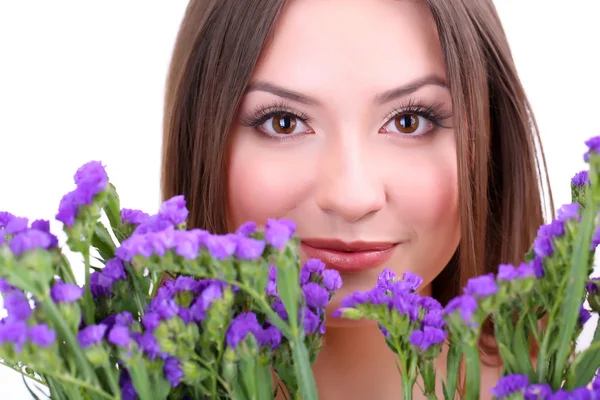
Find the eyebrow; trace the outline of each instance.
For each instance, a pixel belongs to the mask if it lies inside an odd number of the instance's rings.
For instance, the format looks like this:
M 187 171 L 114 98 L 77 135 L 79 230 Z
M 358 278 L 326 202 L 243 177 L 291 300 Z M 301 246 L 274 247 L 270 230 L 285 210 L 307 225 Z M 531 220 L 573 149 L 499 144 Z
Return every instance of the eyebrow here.
M 444 88 L 448 88 L 446 81 L 442 77 L 435 75 L 429 75 L 404 85 L 392 89 L 379 94 L 375 96 L 375 102 L 381 105 L 396 99 L 404 97 L 419 90 L 423 87 L 431 85 Z M 257 81 L 249 83 L 246 93 L 254 91 L 261 91 L 268 92 L 277 96 L 296 102 L 307 105 L 316 106 L 320 105 L 320 102 L 314 98 L 273 84 L 265 81 Z

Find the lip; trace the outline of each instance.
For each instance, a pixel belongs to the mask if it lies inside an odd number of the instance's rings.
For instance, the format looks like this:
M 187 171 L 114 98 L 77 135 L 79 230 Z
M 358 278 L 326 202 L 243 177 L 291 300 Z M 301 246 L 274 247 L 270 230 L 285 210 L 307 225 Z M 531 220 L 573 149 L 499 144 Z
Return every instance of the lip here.
M 396 248 L 401 243 L 379 242 L 366 242 L 362 241 L 350 242 L 344 242 L 339 240 L 321 239 L 306 239 L 301 241 L 301 248 L 306 255 L 310 258 L 317 258 L 322 260 L 328 268 L 334 269 L 340 272 L 358 272 L 379 267 L 389 260 Z

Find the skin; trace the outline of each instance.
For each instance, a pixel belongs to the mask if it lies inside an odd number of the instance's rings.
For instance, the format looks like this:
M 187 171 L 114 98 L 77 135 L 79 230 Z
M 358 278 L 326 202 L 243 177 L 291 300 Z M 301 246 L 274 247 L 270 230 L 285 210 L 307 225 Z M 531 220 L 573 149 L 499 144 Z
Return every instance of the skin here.
M 367 241 L 398 243 L 388 263 L 366 271 L 341 274 L 344 284 L 329 306 L 328 313 L 335 311 L 344 297 L 353 292 L 373 288 L 379 273 L 387 266 L 399 276 L 409 270 L 423 277 L 422 294 L 431 295 L 431 282 L 445 267 L 455 251 L 460 239 L 456 153 L 450 92 L 444 85 L 446 74 L 442 52 L 432 17 L 426 6 L 416 2 L 389 0 L 294 0 L 284 10 L 276 27 L 273 41 L 264 49 L 240 108 L 230 154 L 229 177 L 229 223 L 232 230 L 249 219 L 263 225 L 269 217 L 295 220 L 299 238 L 331 238 L 346 241 Z M 329 317 L 325 342 L 314 368 L 320 399 L 396 399 L 401 397 L 400 380 L 393 355 L 385 345 L 382 334 L 372 322 L 350 321 Z M 283 105 L 283 110 L 257 127 L 247 126 L 258 110 Z M 427 79 L 432 81 L 409 94 L 394 98 L 382 98 L 383 93 Z M 498 377 L 497 369 L 483 368 L 482 398 L 489 398 L 488 389 Z M 311 98 L 307 103 L 298 98 L 288 99 L 270 91 L 266 84 Z M 441 127 L 414 112 L 433 107 L 440 119 Z M 445 375 L 445 351 L 439 358 L 438 370 Z M 294 124 L 295 128 L 279 129 L 277 124 Z

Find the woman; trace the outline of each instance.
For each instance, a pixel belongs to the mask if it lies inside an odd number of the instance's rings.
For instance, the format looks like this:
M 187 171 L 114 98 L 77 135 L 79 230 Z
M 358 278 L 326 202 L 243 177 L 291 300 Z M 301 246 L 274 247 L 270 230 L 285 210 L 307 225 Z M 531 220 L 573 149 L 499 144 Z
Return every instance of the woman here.
M 303 258 L 318 257 L 342 274 L 344 285 L 329 307 L 332 312 L 346 294 L 371 288 L 385 266 L 400 274 L 407 269 L 424 277 L 423 292 L 444 303 L 458 294 L 469 277 L 495 271 L 498 264 L 521 261 L 543 220 L 539 173 L 544 168 L 543 155 L 536 161 L 537 132 L 492 0 L 438 0 L 422 1 L 376 0 L 193 0 L 189 4 L 176 42 L 166 90 L 162 193 L 165 198 L 184 193 L 188 203 L 191 225 L 223 234 L 250 220 L 263 224 L 269 217 L 295 220 Z M 324 347 L 313 368 L 321 399 L 398 399 L 401 392 L 397 367 L 375 324 L 328 318 Z M 487 397 L 500 372 L 492 340 L 482 340 L 482 399 Z M 444 375 L 445 355 L 440 355 L 437 368 Z M 487 326 L 484 337 L 491 339 L 492 328 Z

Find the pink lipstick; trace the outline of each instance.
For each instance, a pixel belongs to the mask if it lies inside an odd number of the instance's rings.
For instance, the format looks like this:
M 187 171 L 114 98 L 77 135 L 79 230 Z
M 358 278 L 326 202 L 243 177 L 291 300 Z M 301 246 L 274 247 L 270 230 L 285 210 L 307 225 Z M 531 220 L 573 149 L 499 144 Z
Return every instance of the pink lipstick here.
M 322 260 L 326 264 L 328 268 L 334 269 L 340 272 L 358 272 L 379 267 L 389 260 L 395 249 L 399 243 L 381 242 L 344 242 L 339 240 L 327 239 L 305 239 L 301 241 L 301 250 L 310 258 L 317 258 Z

